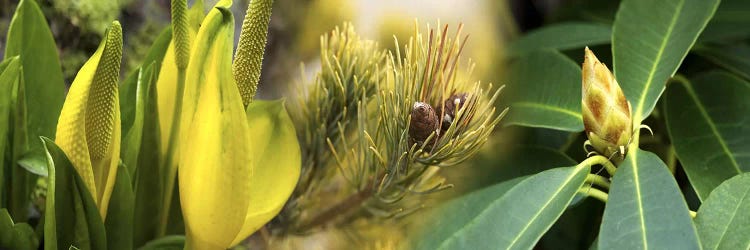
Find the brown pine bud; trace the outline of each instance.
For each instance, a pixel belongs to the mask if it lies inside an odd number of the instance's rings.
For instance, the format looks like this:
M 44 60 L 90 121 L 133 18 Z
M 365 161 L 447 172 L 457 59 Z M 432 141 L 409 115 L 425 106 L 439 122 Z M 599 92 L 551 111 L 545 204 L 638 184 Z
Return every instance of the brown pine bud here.
M 445 114 L 450 116 L 454 118 L 460 109 L 466 102 L 467 98 L 467 94 L 465 93 L 457 93 L 459 94 L 454 94 L 445 100 L 444 104 L 445 110 Z
M 463 107 L 467 100 L 467 93 L 457 93 L 459 94 L 454 94 L 447 98 L 444 102 L 445 112 L 441 112 L 440 107 L 438 107 L 437 114 L 443 116 L 441 120 L 441 132 L 448 130 L 451 124 L 455 118 L 459 110 Z
M 625 151 L 633 133 L 630 105 L 613 75 L 607 67 L 596 58 L 592 51 L 585 48 L 585 59 L 582 68 L 582 114 L 585 130 L 591 144 L 598 153 L 606 157 L 610 157 L 616 154 L 624 158 Z
M 432 106 L 426 103 L 420 102 L 415 102 L 412 109 L 411 113 L 411 117 L 409 130 L 409 134 L 412 139 L 416 142 L 424 142 L 433 132 L 437 132 L 439 128 L 439 121 L 438 116 Z

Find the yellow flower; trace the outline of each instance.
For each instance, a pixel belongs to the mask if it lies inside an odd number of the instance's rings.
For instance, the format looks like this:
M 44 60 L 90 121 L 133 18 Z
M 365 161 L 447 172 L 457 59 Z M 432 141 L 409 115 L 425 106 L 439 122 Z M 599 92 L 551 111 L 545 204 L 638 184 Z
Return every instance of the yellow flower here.
M 277 214 L 291 194 L 300 174 L 301 155 L 294 128 L 281 101 L 266 102 L 254 100 L 246 109 L 243 103 L 243 96 L 232 70 L 232 57 L 234 20 L 229 9 L 230 1 L 222 0 L 206 16 L 194 41 L 187 70 L 181 122 L 185 132 L 180 142 L 179 179 L 180 200 L 187 231 L 187 249 L 225 249 L 237 244 L 261 227 Z M 259 69 L 259 67 L 241 66 L 237 68 Z M 253 83 L 242 85 L 249 88 Z M 242 63 L 255 63 L 251 60 Z
M 599 61 L 590 49 L 585 48 L 585 58 L 582 69 L 582 113 L 585 130 L 591 144 L 598 153 L 608 157 L 616 155 L 620 159 L 624 158 L 625 151 L 633 133 L 633 125 L 631 116 L 630 105 L 613 75 L 604 64 Z
M 105 218 L 109 201 L 116 177 L 119 156 L 121 135 L 118 85 L 120 66 L 122 54 L 122 31 L 119 23 L 115 21 L 111 25 L 97 50 L 79 71 L 68 93 L 58 122 L 55 141 L 68 157 L 78 173 L 82 178 L 98 207 L 102 218 Z

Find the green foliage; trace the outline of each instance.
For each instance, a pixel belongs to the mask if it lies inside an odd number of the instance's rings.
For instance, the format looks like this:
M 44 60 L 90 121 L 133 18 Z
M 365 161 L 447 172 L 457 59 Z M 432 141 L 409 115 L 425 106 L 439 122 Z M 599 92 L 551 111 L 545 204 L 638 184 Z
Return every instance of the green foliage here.
M 29 224 L 23 223 L 14 223 L 7 209 L 0 209 L 0 248 L 7 249 L 34 249 L 38 248 L 39 240 Z
M 63 79 L 56 46 L 46 20 L 35 1 L 31 0 L 23 0 L 19 4 L 10 25 L 5 50 L 5 58 L 20 56 L 21 64 L 24 69 L 23 82 L 25 94 L 23 106 L 27 114 L 27 135 L 25 135 L 32 149 L 41 154 L 42 147 L 37 138 L 41 136 L 53 138 L 57 122 L 63 102 L 65 93 Z M 40 73 L 33 69 L 44 69 L 44 73 Z M 21 144 L 16 147 L 27 147 Z
M 666 95 L 665 114 L 668 131 L 676 152 L 689 179 L 699 198 L 705 200 L 714 189 L 727 179 L 745 172 L 750 172 L 750 155 L 745 154 L 750 151 L 750 140 L 746 139 L 750 128 L 746 114 L 750 114 L 750 83 L 728 73 L 715 71 L 701 74 L 689 80 L 677 83 L 670 87 Z
M 48 189 L 45 210 L 50 212 L 45 216 L 44 227 L 44 235 L 45 249 L 55 249 L 73 246 L 83 249 L 106 249 L 107 239 L 104 228 L 104 224 L 94 201 L 85 184 L 63 151 L 50 139 L 42 138 L 47 151 L 48 171 Z
M 528 54 L 519 58 L 511 64 L 511 75 L 508 82 L 516 83 L 508 86 L 510 99 L 510 110 L 505 125 L 517 125 L 547 128 L 575 132 L 583 130 L 583 124 L 581 116 L 580 102 L 581 98 L 580 81 L 581 70 L 576 63 L 559 52 L 548 50 L 539 50 Z
M 689 215 L 687 206 L 680 193 L 677 184 L 667 169 L 665 164 L 654 154 L 646 151 L 639 150 L 629 153 L 626 159 L 619 167 L 612 181 L 612 185 L 599 232 L 598 249 L 699 249 L 699 243 Z
M 436 212 L 442 216 L 451 215 L 446 218 L 434 221 L 434 224 L 428 224 L 425 228 L 430 228 L 425 237 L 419 239 L 416 249 L 459 249 L 463 248 L 482 249 L 519 249 L 531 248 L 562 213 L 581 187 L 590 167 L 583 165 L 574 167 L 551 169 L 526 178 L 510 180 L 468 195 L 447 203 Z M 488 228 L 502 228 L 502 233 Z
M 747 120 L 750 111 L 747 57 L 748 32 L 736 28 L 750 23 L 745 14 L 749 9 L 745 1 L 706 1 L 678 0 L 662 1 L 624 0 L 617 6 L 574 4 L 575 13 L 611 25 L 582 23 L 574 17 L 561 23 L 551 23 L 516 40 L 506 54 L 510 69 L 508 81 L 510 113 L 506 125 L 532 127 L 531 132 L 549 136 L 547 129 L 573 132 L 558 151 L 576 159 L 596 160 L 603 168 L 594 167 L 585 180 L 579 194 L 584 198 L 595 198 L 605 203 L 604 213 L 594 210 L 583 216 L 575 216 L 563 222 L 554 217 L 548 223 L 563 224 L 567 228 L 595 223 L 598 232 L 579 234 L 567 239 L 600 249 L 745 249 L 748 245 L 747 185 L 750 149 Z M 536 221 L 522 216 L 542 204 L 552 204 L 556 199 L 529 191 L 513 202 L 504 202 L 511 193 L 496 188 L 518 190 L 523 183 L 546 173 L 527 173 L 520 185 L 517 179 L 485 188 L 445 203 L 434 210 L 429 224 L 415 245 L 434 248 L 445 242 L 466 248 L 488 246 L 495 249 L 512 248 L 500 243 L 506 235 L 516 235 L 517 229 L 508 223 L 529 223 Z M 575 62 L 582 59 L 584 45 L 603 55 L 602 62 L 609 65 L 629 102 L 633 117 L 633 137 L 617 153 L 625 157 L 619 160 L 615 155 L 594 156 L 587 159 L 578 146 L 588 147 L 591 142 L 581 140 L 591 135 L 576 134 L 583 129 L 581 115 L 598 115 L 581 113 L 581 71 Z M 544 226 L 520 250 L 549 246 L 538 237 L 553 237 Z M 538 183 L 540 190 L 557 190 L 567 186 L 559 182 Z M 531 137 L 521 141 L 535 145 L 554 145 L 551 137 L 545 143 Z M 654 136 L 640 133 L 642 125 L 648 125 Z M 494 213 L 479 213 L 488 204 L 504 204 L 489 206 Z M 611 41 L 612 60 L 604 50 Z M 692 209 L 699 207 L 698 213 L 689 211 L 688 200 Z M 525 164 L 537 169 L 533 160 Z M 558 244 L 554 248 L 573 248 Z M 506 176 L 518 176 L 509 171 Z M 688 179 L 679 177 L 682 171 Z
M 695 223 L 699 237 L 700 236 L 703 249 L 738 249 L 747 248 L 750 244 L 750 238 L 747 237 L 748 227 L 750 224 L 750 173 L 744 173 L 727 180 L 713 190 L 708 198 L 698 212 Z
M 535 30 L 518 39 L 509 46 L 508 51 L 512 55 L 520 55 L 530 52 L 544 49 L 563 50 L 579 48 L 585 46 L 590 46 L 610 43 L 612 31 L 608 25 L 595 23 L 573 22 L 568 23 L 561 23 L 552 25 Z
M 734 44 L 727 46 L 706 45 L 694 48 L 695 53 L 705 58 L 712 63 L 736 75 L 745 79 L 745 81 L 750 81 L 750 46 L 743 44 Z
M 666 80 L 673 75 L 691 47 L 716 10 L 720 0 L 671 0 L 658 2 L 647 0 L 624 0 L 618 9 L 613 26 L 612 40 L 613 68 L 615 76 L 631 104 L 634 122 L 639 123 L 649 115 L 654 108 L 659 97 L 663 91 Z
M 134 211 L 135 200 L 130 174 L 126 167 L 120 164 L 117 169 L 117 179 L 113 190 L 107 215 L 105 222 L 106 232 L 106 238 L 109 249 L 120 249 L 124 250 L 133 249 Z
M 13 136 L 9 143 L 10 153 L 10 158 L 3 163 L 7 177 L 11 184 L 5 191 L 10 191 L 3 202 L 15 220 L 26 222 L 31 188 L 36 182 L 36 176 L 16 166 L 20 164 L 28 169 L 43 169 L 43 148 L 38 136 L 54 137 L 57 120 L 62 106 L 65 93 L 63 79 L 56 46 L 46 20 L 36 2 L 31 0 L 24 0 L 19 3 L 11 21 L 5 46 L 5 59 L 18 55 L 23 73 L 20 79 L 19 85 L 11 94 L 11 100 L 13 112 L 11 129 Z M 44 73 L 40 73 L 37 69 L 44 69 Z
M 85 30 L 99 32 L 105 30 L 109 25 L 111 21 L 116 19 L 119 15 L 121 6 L 127 4 L 131 0 L 106 1 L 94 0 L 61 0 L 57 1 L 52 1 L 54 8 L 61 13 L 69 18 L 73 24 Z

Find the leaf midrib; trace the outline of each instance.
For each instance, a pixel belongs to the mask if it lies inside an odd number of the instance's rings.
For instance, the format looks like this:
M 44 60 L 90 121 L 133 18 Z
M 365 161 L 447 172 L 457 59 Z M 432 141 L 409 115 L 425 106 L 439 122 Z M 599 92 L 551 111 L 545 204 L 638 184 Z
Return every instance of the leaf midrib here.
M 633 166 L 633 176 L 636 194 L 639 216 L 641 227 L 641 232 L 643 239 L 643 249 L 648 249 L 648 244 L 647 240 L 646 229 L 643 205 L 642 200 L 640 181 L 638 173 L 638 167 L 637 161 L 638 151 L 636 150 L 632 152 L 633 156 L 631 159 L 631 163 Z
M 684 82 L 683 84 L 688 94 L 695 103 L 701 115 L 707 122 L 714 136 L 715 136 L 721 147 L 723 152 L 727 155 L 731 162 L 733 167 L 737 172 L 738 175 L 744 172 L 740 169 L 738 164 L 731 151 L 723 138 L 724 138 L 718 130 L 715 125 L 713 119 L 709 115 L 703 104 L 696 94 L 692 87 L 692 83 Z
M 516 102 L 511 105 L 516 106 L 527 107 L 532 108 L 536 108 L 548 110 L 574 117 L 574 118 L 582 120 L 582 116 L 581 114 L 569 109 L 562 108 L 555 106 L 542 104 L 538 103 L 528 102 Z
M 666 47 L 667 43 L 672 36 L 674 28 L 676 25 L 678 18 L 681 14 L 685 0 L 678 2 L 677 9 L 671 20 L 664 38 L 661 43 L 653 64 L 648 76 L 647 80 L 640 97 L 636 109 L 634 122 L 640 123 L 643 117 L 643 109 L 645 102 L 646 97 L 653 82 L 658 65 L 660 65 L 662 55 Z M 614 44 L 614 38 L 613 41 Z
M 451 241 L 457 235 L 467 229 L 471 225 L 475 223 L 477 218 L 488 212 L 489 208 L 495 204 L 491 202 L 476 215 L 470 222 L 465 224 L 459 229 L 454 232 L 452 236 L 447 239 L 439 244 L 435 249 L 443 249 L 446 243 Z M 513 189 L 526 182 L 529 181 L 529 178 L 518 183 L 499 198 L 498 200 L 504 199 L 506 195 L 510 193 Z M 563 183 L 568 183 L 581 169 L 576 169 L 573 174 L 569 175 L 568 178 Z M 561 185 L 554 193 L 552 196 L 554 196 L 558 194 L 564 185 Z M 519 237 L 517 236 L 506 249 L 510 249 L 512 245 L 516 242 Z M 521 235 L 528 227 L 528 225 L 532 223 L 526 223 L 527 226 L 517 235 Z M 538 212 L 533 218 L 528 221 L 532 221 L 538 217 Z M 548 205 L 551 199 L 541 207 L 544 208 Z
M 527 223 L 511 242 L 506 249 L 512 249 L 513 245 L 515 245 L 520 238 L 520 236 L 524 234 L 528 229 L 532 223 L 530 223 L 534 221 L 538 218 L 542 211 L 546 209 L 553 199 L 554 198 L 548 199 L 538 212 L 534 214 L 534 216 L 529 219 L 529 223 Z M 575 176 L 576 176 L 584 167 L 576 167 L 575 171 L 569 175 L 563 183 L 550 197 L 554 197 L 558 195 L 561 191 L 573 178 Z
M 743 201 L 747 198 L 750 193 L 750 188 L 746 188 L 744 193 L 742 197 L 735 207 L 731 218 L 722 231 L 721 235 L 718 240 L 716 246 L 712 249 L 720 249 L 719 247 L 721 244 L 723 239 L 726 235 L 730 225 L 731 225 L 735 218 L 736 218 L 737 212 L 741 206 Z M 750 245 L 750 241 L 748 241 L 748 247 L 747 245 L 745 249 L 747 249 Z

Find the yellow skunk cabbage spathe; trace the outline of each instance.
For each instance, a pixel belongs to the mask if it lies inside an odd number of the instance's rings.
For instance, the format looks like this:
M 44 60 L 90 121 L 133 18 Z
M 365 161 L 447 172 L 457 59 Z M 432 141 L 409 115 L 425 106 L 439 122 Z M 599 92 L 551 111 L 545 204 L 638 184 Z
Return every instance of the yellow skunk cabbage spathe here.
M 180 142 L 179 175 L 180 202 L 186 226 L 187 249 L 226 249 L 239 243 L 274 217 L 281 209 L 293 190 L 300 175 L 301 155 L 294 128 L 281 101 L 252 101 L 246 109 L 233 71 L 232 58 L 234 20 L 229 9 L 230 1 L 222 0 L 210 11 L 202 23 L 194 42 L 187 70 L 181 122 L 185 132 Z M 259 70 L 259 67 L 248 66 L 243 68 Z
M 66 154 L 91 193 L 103 219 L 105 218 L 109 201 L 116 178 L 117 168 L 119 160 L 121 135 L 118 85 L 120 66 L 122 54 L 122 30 L 119 23 L 115 21 L 111 25 L 97 50 L 78 72 L 64 103 L 58 122 L 55 141 Z

